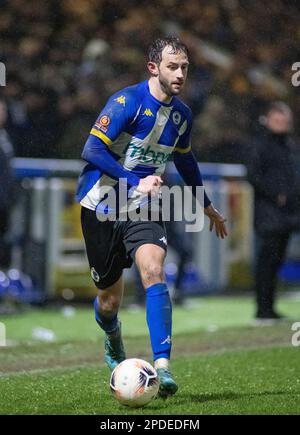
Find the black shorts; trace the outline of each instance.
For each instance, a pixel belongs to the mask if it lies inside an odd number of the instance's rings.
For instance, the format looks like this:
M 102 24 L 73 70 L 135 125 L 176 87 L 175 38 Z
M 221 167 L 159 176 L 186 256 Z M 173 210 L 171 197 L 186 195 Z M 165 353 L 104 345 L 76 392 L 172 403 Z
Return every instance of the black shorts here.
M 115 283 L 120 277 L 124 268 L 130 268 L 134 260 L 136 251 L 141 245 L 150 243 L 162 247 L 166 252 L 167 248 L 167 237 L 164 223 L 162 220 L 156 221 L 133 221 L 129 220 L 125 221 L 106 221 L 102 222 L 97 219 L 96 212 L 82 206 L 81 215 L 81 222 L 83 234 L 85 241 L 88 259 L 91 270 L 91 275 L 96 286 L 100 289 L 104 289 Z

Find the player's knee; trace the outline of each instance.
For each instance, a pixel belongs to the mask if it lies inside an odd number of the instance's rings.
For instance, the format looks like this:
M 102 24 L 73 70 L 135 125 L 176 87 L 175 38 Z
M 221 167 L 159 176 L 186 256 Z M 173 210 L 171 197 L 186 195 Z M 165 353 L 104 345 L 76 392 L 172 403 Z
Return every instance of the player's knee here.
M 100 299 L 99 308 L 101 313 L 106 316 L 117 313 L 119 308 L 120 302 L 120 300 L 112 295 L 108 295 L 110 296 L 102 297 L 100 295 Z
M 150 264 L 146 266 L 144 266 L 141 270 L 141 276 L 144 287 L 146 288 L 156 283 L 161 282 L 164 280 L 164 276 L 163 269 L 162 265 L 156 264 Z

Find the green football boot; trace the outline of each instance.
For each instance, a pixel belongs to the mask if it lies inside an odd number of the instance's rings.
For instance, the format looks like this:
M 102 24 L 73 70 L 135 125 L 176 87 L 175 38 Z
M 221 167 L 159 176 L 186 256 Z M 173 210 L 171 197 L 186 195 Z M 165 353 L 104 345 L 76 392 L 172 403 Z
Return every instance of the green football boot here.
M 172 375 L 169 370 L 162 368 L 160 368 L 155 371 L 157 371 L 160 382 L 159 392 L 158 393 L 160 397 L 164 397 L 165 398 L 169 396 L 174 395 L 178 389 L 178 387 L 172 376 Z
M 118 329 L 115 334 L 111 335 L 105 334 L 104 347 L 105 349 L 104 360 L 112 372 L 116 366 L 120 363 L 126 359 L 126 358 L 121 332 L 121 323 L 119 322 Z

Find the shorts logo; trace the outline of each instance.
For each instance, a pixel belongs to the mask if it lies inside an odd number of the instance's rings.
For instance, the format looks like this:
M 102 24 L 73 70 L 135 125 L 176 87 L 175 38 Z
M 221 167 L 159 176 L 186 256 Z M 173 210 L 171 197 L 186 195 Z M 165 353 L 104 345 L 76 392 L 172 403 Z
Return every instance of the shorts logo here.
M 175 125 L 179 125 L 181 121 L 181 114 L 177 111 L 173 113 L 172 118 Z
M 103 115 L 98 122 L 95 123 L 95 127 L 105 132 L 106 133 L 108 129 L 108 125 L 110 124 L 110 117 L 106 115 Z
M 100 277 L 98 273 L 97 272 L 93 266 L 91 269 L 91 275 L 92 279 L 96 282 L 99 282 L 100 281 Z
M 164 236 L 158 240 L 161 241 L 166 245 L 167 245 L 167 240 L 165 236 Z

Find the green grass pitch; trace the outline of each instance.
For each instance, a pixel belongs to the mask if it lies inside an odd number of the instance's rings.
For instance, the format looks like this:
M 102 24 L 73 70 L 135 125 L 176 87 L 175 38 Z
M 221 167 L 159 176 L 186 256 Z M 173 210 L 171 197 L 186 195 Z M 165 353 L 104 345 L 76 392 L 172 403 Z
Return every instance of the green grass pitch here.
M 94 322 L 92 307 L 76 309 L 75 314 L 69 317 L 64 316 L 61 309 L 31 310 L 16 316 L 3 316 L 0 320 L 6 326 L 8 346 L 0 348 L 0 414 L 48 414 L 151 415 L 168 414 L 174 415 L 231 414 L 300 414 L 300 347 L 292 347 L 291 340 L 294 333 L 291 329 L 293 322 L 300 321 L 300 299 L 280 299 L 278 310 L 288 313 L 291 319 L 272 326 L 252 326 L 253 304 L 252 299 L 242 298 L 215 297 L 213 298 L 191 299 L 191 307 L 174 309 L 174 325 L 172 370 L 179 384 L 179 391 L 175 396 L 166 400 L 156 399 L 144 408 L 136 410 L 124 407 L 115 401 L 109 390 L 109 371 L 102 361 L 102 333 Z M 144 310 L 133 312 L 123 309 L 121 316 L 126 347 L 128 357 L 139 357 L 152 362 Z M 31 337 L 34 327 L 43 327 L 54 331 L 56 339 L 50 343 L 36 341 Z

